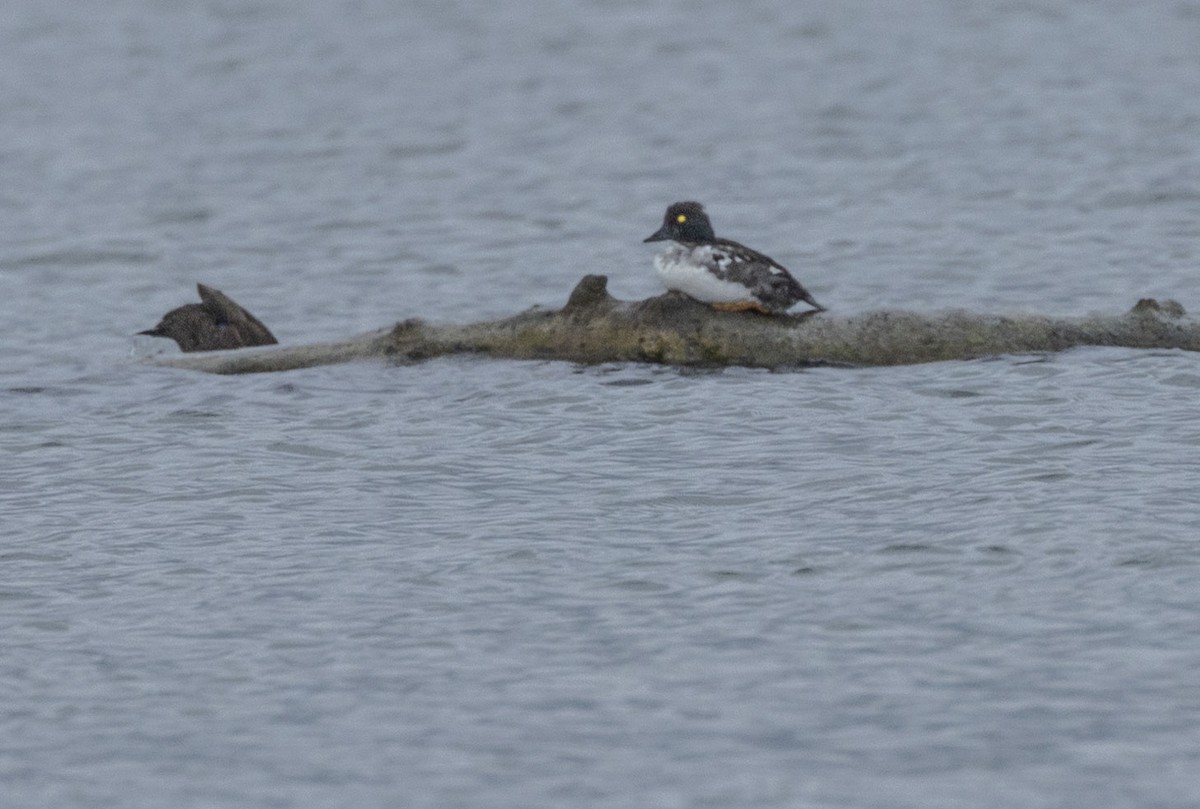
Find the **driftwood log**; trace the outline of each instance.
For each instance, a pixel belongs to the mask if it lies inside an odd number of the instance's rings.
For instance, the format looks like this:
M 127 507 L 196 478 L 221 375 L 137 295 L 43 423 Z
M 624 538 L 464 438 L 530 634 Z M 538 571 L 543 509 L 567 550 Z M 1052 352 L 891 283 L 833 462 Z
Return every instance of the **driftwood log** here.
M 558 360 L 580 363 L 641 362 L 689 366 L 741 366 L 780 369 L 818 365 L 871 366 L 972 359 L 991 355 L 1053 352 L 1081 346 L 1108 346 L 1200 350 L 1200 324 L 1186 316 L 1178 302 L 1144 299 L 1126 314 L 1065 318 L 1042 316 L 999 316 L 957 312 L 926 314 L 887 311 L 842 317 L 828 313 L 772 316 L 718 311 L 675 292 L 637 302 L 619 301 L 608 295 L 606 276 L 584 276 L 560 311 L 536 308 L 508 318 L 465 325 L 433 325 L 413 319 L 386 329 L 335 342 L 292 347 L 254 348 L 155 359 L 156 364 L 220 374 L 272 372 L 371 358 L 407 363 L 453 354 L 467 353 L 505 359 Z

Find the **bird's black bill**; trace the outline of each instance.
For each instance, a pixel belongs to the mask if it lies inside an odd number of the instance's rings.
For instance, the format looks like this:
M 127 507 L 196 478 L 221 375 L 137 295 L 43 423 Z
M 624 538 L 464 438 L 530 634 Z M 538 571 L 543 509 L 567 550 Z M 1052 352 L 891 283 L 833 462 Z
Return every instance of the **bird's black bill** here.
M 157 336 L 164 336 L 160 329 L 157 328 L 155 329 L 146 330 L 136 333 L 140 335 Z
M 671 238 L 667 231 L 666 224 L 663 227 L 650 236 L 644 239 L 643 242 L 645 243 L 657 241 L 667 240 Z

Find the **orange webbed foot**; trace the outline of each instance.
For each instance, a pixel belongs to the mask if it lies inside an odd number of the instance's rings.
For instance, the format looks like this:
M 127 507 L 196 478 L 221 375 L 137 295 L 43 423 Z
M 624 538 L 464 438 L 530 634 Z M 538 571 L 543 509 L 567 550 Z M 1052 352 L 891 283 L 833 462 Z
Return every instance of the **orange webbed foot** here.
M 716 310 L 733 312 L 752 311 L 758 312 L 762 314 L 771 314 L 770 310 L 757 301 L 748 300 L 730 302 L 712 303 L 711 307 Z

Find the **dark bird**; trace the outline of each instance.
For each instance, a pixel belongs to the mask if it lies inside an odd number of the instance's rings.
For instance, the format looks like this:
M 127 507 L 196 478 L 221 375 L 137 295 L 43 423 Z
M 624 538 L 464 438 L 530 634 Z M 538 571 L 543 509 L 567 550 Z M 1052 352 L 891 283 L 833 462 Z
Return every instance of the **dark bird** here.
M 662 227 L 643 241 L 647 242 L 671 240 L 676 243 L 655 258 L 654 266 L 667 289 L 680 291 L 717 309 L 728 311 L 754 310 L 766 314 L 783 313 L 802 300 L 818 311 L 825 310 L 784 267 L 769 257 L 735 241 L 716 237 L 709 218 L 699 202 L 685 201 L 672 204 L 666 211 Z
M 183 352 L 219 350 L 274 344 L 278 342 L 268 328 L 249 312 L 218 290 L 197 283 L 201 303 L 181 306 L 166 313 L 154 329 L 142 331 L 138 334 L 174 339 Z

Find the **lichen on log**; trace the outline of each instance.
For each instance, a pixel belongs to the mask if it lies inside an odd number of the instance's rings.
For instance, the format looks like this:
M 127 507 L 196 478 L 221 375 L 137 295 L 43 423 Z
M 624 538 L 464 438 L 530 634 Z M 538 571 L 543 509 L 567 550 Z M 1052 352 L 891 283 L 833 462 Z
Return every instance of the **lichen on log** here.
M 1053 352 L 1081 346 L 1112 346 L 1200 350 L 1200 324 L 1185 315 L 1178 303 L 1141 300 L 1129 313 L 1072 318 L 1041 316 L 998 316 L 957 311 L 931 315 L 889 310 L 841 317 L 827 312 L 768 316 L 753 313 L 720 311 L 675 292 L 635 302 L 615 300 L 608 292 L 606 276 L 588 275 L 579 282 L 562 310 L 533 309 L 505 319 L 462 325 L 433 325 L 413 318 L 393 327 L 337 342 L 290 347 L 255 348 L 156 359 L 159 365 L 223 374 L 280 371 L 378 357 L 408 363 L 446 355 L 469 353 L 495 358 L 530 360 L 560 360 L 578 363 L 641 362 L 688 366 L 742 366 L 776 369 L 817 365 L 876 366 L 972 359 L 992 355 Z

